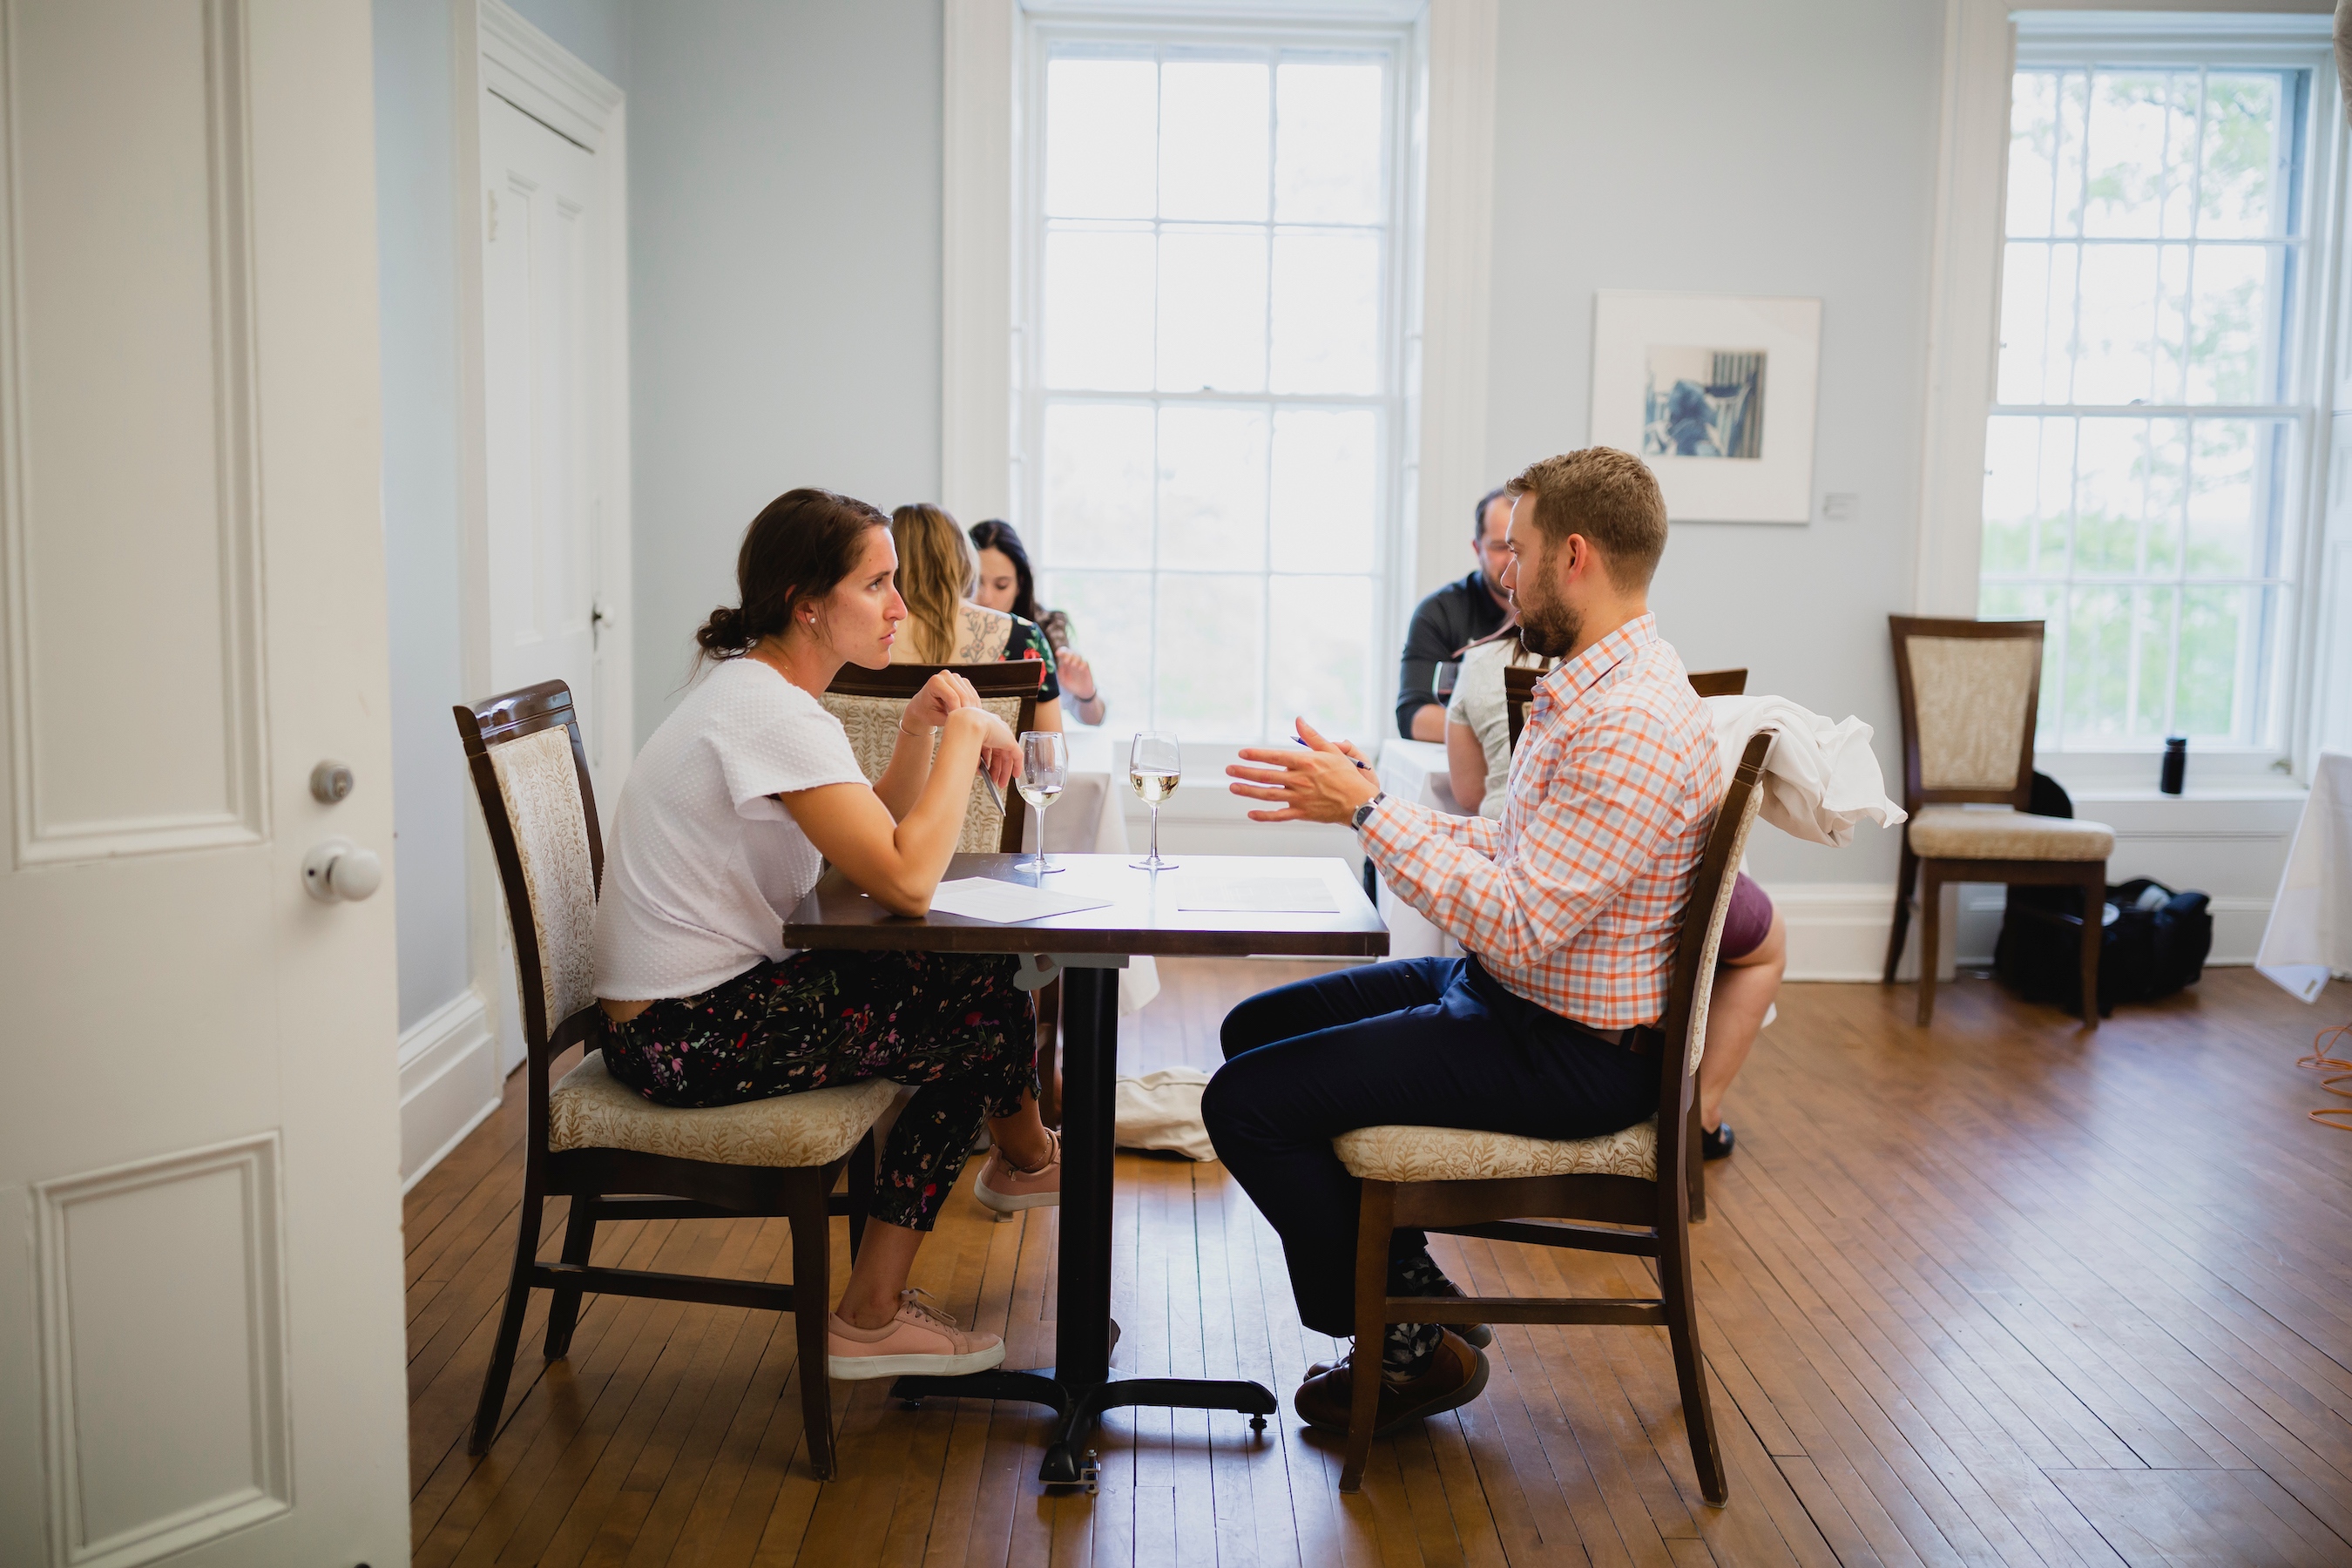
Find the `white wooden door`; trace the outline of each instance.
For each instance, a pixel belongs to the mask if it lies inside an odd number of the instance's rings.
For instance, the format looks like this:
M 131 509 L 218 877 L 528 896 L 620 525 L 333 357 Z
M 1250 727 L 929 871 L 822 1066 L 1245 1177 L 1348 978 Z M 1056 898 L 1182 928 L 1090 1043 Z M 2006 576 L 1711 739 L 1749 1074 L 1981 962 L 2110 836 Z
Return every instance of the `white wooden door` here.
M 6 845 L 0 896 L 0 1561 L 59 1565 L 388 1565 L 405 1561 L 405 1414 L 393 901 L 314 902 L 302 885 L 305 851 L 337 836 L 390 861 L 391 810 L 379 447 L 370 8 L 364 0 L 0 0 L 0 650 Z M 357 788 L 336 805 L 314 800 L 306 779 L 323 758 L 349 764 Z
M 486 89 L 480 119 L 485 187 L 484 362 L 492 685 L 500 691 L 554 678 L 568 682 L 576 697 L 600 804 L 606 804 L 610 731 L 600 659 L 601 467 L 593 438 L 599 336 L 590 316 L 602 248 L 597 171 L 590 151 Z
M 600 340 L 588 313 L 601 294 L 598 172 L 589 150 L 486 88 L 481 99 L 480 142 L 485 186 L 483 294 L 485 420 L 491 692 L 561 679 L 574 692 L 600 816 L 615 804 L 629 738 L 614 736 L 599 591 L 603 502 L 593 434 Z M 510 937 L 499 920 L 496 973 L 502 1073 L 519 1066 L 526 1056 Z

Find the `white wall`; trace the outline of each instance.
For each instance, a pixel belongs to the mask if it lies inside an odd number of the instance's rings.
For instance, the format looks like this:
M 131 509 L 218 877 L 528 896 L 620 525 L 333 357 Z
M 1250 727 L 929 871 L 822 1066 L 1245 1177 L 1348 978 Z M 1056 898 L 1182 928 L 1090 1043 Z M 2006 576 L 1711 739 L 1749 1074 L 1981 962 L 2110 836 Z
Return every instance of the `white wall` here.
M 691 669 L 693 631 L 714 605 L 733 600 L 733 558 L 746 524 L 770 499 L 797 485 L 829 487 L 883 506 L 935 497 L 940 480 L 942 12 L 938 0 L 731 0 L 687 7 L 647 3 L 635 9 L 630 43 L 636 706 L 640 742 L 673 707 Z
M 477 815 L 450 707 L 482 693 L 465 689 L 463 634 L 457 204 L 470 197 L 478 177 L 457 167 L 453 57 L 457 0 L 375 0 L 373 14 L 385 535 L 394 754 L 390 779 L 359 779 L 359 789 L 390 789 L 394 805 L 404 1175 L 413 1183 L 499 1101 L 497 1051 L 474 963 L 468 909 L 467 848 Z M 625 80 L 627 18 L 622 0 L 522 0 L 520 9 L 550 35 L 616 82 Z
M 1941 40 L 1940 10 L 1931 0 L 1786 0 L 1769 5 L 1675 0 L 1629 6 L 1601 0 L 1502 0 L 1488 458 L 1496 482 L 1537 458 L 1587 444 L 1594 290 L 1613 288 L 1810 296 L 1824 300 L 1813 522 L 1801 527 L 1675 524 L 1652 597 L 1663 632 L 1693 668 L 1748 666 L 1751 691 L 1780 692 L 1831 715 L 1859 714 L 1874 725 L 1892 786 L 1900 735 L 1885 616 L 1908 610 L 1922 433 L 1927 285 Z M 1894 882 L 1896 837 L 1867 828 L 1847 850 L 1832 850 L 1763 833 L 1751 847 L 1751 866 L 1768 882 Z M 1831 490 L 1859 494 L 1856 521 L 1818 521 L 1819 495 Z
M 447 0 L 378 0 L 373 8 L 383 431 L 383 498 L 390 629 L 394 777 L 358 781 L 359 789 L 389 788 L 394 799 L 400 1025 L 404 1031 L 465 990 L 470 981 L 465 859 L 469 792 L 449 708 L 467 695 L 461 689 L 457 318 L 449 13 Z

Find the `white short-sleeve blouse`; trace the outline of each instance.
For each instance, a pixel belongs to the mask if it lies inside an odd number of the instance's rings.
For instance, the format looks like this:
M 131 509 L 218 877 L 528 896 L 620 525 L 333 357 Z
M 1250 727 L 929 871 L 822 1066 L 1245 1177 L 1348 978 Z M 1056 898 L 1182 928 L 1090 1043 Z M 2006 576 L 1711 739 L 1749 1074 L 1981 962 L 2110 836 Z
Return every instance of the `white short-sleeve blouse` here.
M 709 670 L 654 733 L 631 766 L 609 837 L 594 931 L 595 994 L 612 1000 L 646 1000 L 698 995 L 766 960 L 783 959 L 782 921 L 819 878 L 822 856 L 774 795 L 835 784 L 866 782 L 841 725 L 818 700 L 759 660 L 736 657 Z

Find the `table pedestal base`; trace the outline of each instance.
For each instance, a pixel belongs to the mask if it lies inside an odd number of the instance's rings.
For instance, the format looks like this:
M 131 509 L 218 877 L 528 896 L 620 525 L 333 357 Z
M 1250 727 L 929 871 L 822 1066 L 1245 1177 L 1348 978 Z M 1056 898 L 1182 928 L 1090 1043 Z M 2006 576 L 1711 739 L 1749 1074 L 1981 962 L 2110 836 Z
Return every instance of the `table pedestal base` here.
M 995 1370 L 956 1376 L 909 1375 L 894 1381 L 891 1394 L 911 1405 L 929 1395 L 1025 1401 L 1052 1406 L 1059 1418 L 1038 1475 L 1042 1484 L 1095 1487 L 1095 1468 L 1089 1441 L 1101 1414 L 1114 1408 L 1142 1406 L 1234 1411 L 1250 1415 L 1253 1431 L 1264 1431 L 1266 1417 L 1279 1409 L 1273 1393 L 1256 1382 L 1149 1377 L 1110 1377 L 1081 1387 L 1063 1381 L 1052 1368 L 1022 1371 Z

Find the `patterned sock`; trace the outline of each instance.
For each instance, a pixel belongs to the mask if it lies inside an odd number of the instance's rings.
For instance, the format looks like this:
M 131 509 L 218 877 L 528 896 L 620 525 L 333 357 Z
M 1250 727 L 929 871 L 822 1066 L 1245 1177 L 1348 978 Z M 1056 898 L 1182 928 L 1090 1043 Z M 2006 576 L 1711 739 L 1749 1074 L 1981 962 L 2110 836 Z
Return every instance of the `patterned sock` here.
M 1424 1248 L 1410 1258 L 1392 1260 L 1390 1267 L 1390 1288 L 1392 1294 L 1408 1295 L 1434 1295 L 1444 1293 L 1444 1288 L 1451 1282 Z
M 1440 1324 L 1395 1324 L 1388 1326 L 1382 1345 L 1382 1372 L 1387 1382 L 1405 1382 L 1424 1373 L 1432 1363 L 1444 1331 Z M 1410 1258 L 1391 1261 L 1389 1289 L 1392 1295 L 1436 1295 L 1448 1279 L 1424 1248 Z
M 1381 1366 L 1383 1380 L 1391 1383 L 1404 1383 L 1426 1372 L 1433 1361 L 1444 1333 L 1443 1325 L 1403 1323 L 1388 1325 L 1383 1335 Z

